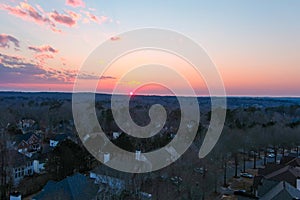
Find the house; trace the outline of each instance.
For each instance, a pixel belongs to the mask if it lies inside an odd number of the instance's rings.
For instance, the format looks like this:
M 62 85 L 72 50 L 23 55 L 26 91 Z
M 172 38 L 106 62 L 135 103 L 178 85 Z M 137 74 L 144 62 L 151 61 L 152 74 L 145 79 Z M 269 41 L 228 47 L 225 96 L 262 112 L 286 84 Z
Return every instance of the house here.
M 258 188 L 256 196 L 260 199 L 263 200 L 280 200 L 284 199 L 285 200 L 289 200 L 300 199 L 300 190 L 299 190 L 287 182 L 283 181 L 278 181 L 263 179 L 260 184 Z
M 264 187 L 269 189 L 275 187 L 277 187 L 276 192 L 280 193 L 282 192 L 288 196 L 287 192 L 288 193 L 295 190 L 296 188 L 300 193 L 300 165 L 299 158 L 286 156 L 281 159 L 280 164 L 267 164 L 264 169 L 260 169 L 258 170 L 258 174 L 259 175 L 254 178 L 253 188 L 254 192 L 258 197 L 262 197 L 261 187 L 263 183 L 267 183 Z
M 116 194 L 120 194 L 123 190 L 127 189 L 132 186 L 132 179 L 134 175 L 132 174 L 121 172 L 113 169 L 104 165 L 102 165 L 89 172 L 91 173 L 90 174 L 90 178 L 93 179 L 96 184 L 107 186 L 112 191 Z
M 24 120 L 20 120 L 17 124 L 17 126 L 22 132 L 24 134 L 31 129 L 32 129 L 36 122 L 34 120 L 30 119 L 22 119 Z
M 266 179 L 278 181 L 285 181 L 292 185 L 292 186 L 297 187 L 297 180 L 299 179 L 300 175 L 300 160 L 299 158 L 291 157 L 283 157 L 280 162 L 280 164 L 267 164 L 265 168 L 263 169 L 259 169 L 258 172 L 258 177 L 260 177 Z
M 42 142 L 40 135 L 39 135 L 32 132 L 21 135 L 17 135 L 14 140 L 17 147 L 18 152 L 19 152 L 29 157 L 31 157 L 33 154 L 34 153 L 41 150 L 41 146 Z
M 18 185 L 21 180 L 26 176 L 30 176 L 36 173 L 40 174 L 39 173 L 43 172 L 44 168 L 44 163 L 39 163 L 41 162 L 37 159 L 33 157 L 28 157 L 23 154 L 22 154 L 15 150 L 10 150 L 9 153 L 10 157 L 9 164 L 11 167 L 8 173 L 10 177 L 13 184 L 14 185 Z
M 95 183 L 94 185 L 93 181 L 86 176 L 78 173 L 77 173 L 72 176 L 66 178 L 58 182 L 52 181 L 48 181 L 48 182 L 42 190 L 42 191 L 32 198 L 32 200 L 50 200 L 54 199 L 59 200 L 92 200 L 97 199 L 98 189 L 99 188 Z
M 49 143 L 50 147 L 55 147 L 61 142 L 67 140 L 65 139 L 69 139 L 69 135 L 67 134 L 57 134 L 51 139 L 50 139 Z

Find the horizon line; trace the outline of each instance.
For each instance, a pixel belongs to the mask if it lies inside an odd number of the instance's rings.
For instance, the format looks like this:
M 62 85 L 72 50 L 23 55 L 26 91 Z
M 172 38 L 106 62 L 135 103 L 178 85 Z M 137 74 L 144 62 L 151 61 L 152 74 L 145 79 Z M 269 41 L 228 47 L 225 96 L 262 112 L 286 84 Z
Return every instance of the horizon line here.
M 300 98 L 300 94 L 299 96 L 295 96 L 291 95 L 290 96 L 286 95 L 226 95 L 225 97 L 238 98 L 248 98 L 246 97 L 253 98 Z M 62 91 L 20 91 L 4 90 L 0 90 L 0 93 L 33 93 L 31 94 L 38 93 L 56 93 L 69 94 L 73 94 L 74 92 Z M 171 97 L 176 97 L 176 95 L 158 94 L 136 94 L 131 96 L 152 96 Z M 76 93 L 90 93 L 100 95 L 112 95 L 111 93 L 99 92 L 75 92 Z M 225 96 L 221 96 L 215 95 L 216 96 L 204 95 L 196 95 L 196 97 L 223 97 Z M 181 95 L 177 97 L 193 97 L 195 96 L 187 95 Z M 117 95 L 128 95 L 130 94 L 120 93 L 118 94 L 114 94 Z

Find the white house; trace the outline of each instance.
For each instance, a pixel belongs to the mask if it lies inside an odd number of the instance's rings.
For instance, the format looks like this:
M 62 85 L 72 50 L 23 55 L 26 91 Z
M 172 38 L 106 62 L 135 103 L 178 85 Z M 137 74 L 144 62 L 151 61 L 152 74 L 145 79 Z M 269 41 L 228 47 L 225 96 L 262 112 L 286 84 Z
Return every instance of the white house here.
M 96 184 L 103 184 L 107 186 L 114 191 L 116 192 L 114 193 L 120 193 L 131 185 L 132 176 L 134 175 L 130 174 L 124 173 L 119 173 L 119 172 L 115 170 L 110 168 L 103 165 L 102 165 L 91 171 L 90 172 L 90 178 L 93 179 Z
M 10 153 L 11 157 L 13 158 L 11 162 L 12 170 L 11 168 L 11 173 L 12 181 L 14 185 L 18 185 L 21 180 L 26 176 L 30 176 L 34 174 L 35 173 L 41 173 L 44 169 L 44 163 L 41 163 L 37 160 L 32 159 L 34 158 L 30 158 L 18 152 L 19 151 L 12 150 Z

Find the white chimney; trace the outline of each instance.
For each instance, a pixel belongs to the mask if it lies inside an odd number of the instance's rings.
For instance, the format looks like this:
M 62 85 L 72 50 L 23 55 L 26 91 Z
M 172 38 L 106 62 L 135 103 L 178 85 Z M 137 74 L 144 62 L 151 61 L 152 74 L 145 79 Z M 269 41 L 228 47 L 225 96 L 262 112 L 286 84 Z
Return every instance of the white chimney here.
M 300 177 L 298 177 L 296 181 L 296 186 L 299 191 L 300 189 Z
M 40 173 L 39 165 L 39 161 L 38 160 L 34 160 L 33 163 L 33 171 L 36 173 Z
M 21 200 L 22 198 L 21 194 L 18 192 L 14 192 L 10 194 L 10 200 Z
M 109 153 L 105 153 L 104 156 L 104 163 L 107 163 L 110 159 L 110 154 Z
M 119 138 L 120 134 L 119 132 L 113 132 L 113 139 L 115 139 Z
M 141 151 L 140 150 L 136 150 L 135 158 L 136 160 L 140 160 L 141 158 Z

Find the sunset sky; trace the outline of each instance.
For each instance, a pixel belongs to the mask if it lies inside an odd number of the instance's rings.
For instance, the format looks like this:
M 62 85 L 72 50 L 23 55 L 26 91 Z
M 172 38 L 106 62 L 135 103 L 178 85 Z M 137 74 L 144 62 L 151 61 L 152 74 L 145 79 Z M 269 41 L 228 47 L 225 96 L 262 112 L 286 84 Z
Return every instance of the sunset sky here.
M 0 0 L 0 16 L 1 20 L 0 41 L 0 90 L 5 91 L 72 91 L 74 80 L 80 67 L 92 51 L 104 41 L 121 42 L 113 35 L 138 28 L 149 27 L 163 28 L 177 31 L 191 38 L 203 47 L 217 67 L 223 79 L 227 95 L 238 96 L 300 96 L 300 1 L 296 0 L 244 0 L 212 0 L 208 1 L 190 0 L 153 0 L 149 1 L 101 0 L 27 0 L 23 1 L 15 0 Z M 151 77 L 151 73 L 144 74 L 140 71 L 135 75 L 129 75 L 122 80 L 122 72 L 139 63 L 138 59 L 155 59 L 159 56 L 165 63 L 173 63 L 175 68 L 181 70 L 190 82 L 198 95 L 207 95 L 205 89 L 205 82 L 188 70 L 189 66 L 180 59 L 164 52 L 140 52 L 120 59 L 101 78 L 99 92 L 110 92 L 116 85 L 120 86 L 125 93 L 129 93 Z M 170 84 L 184 91 L 184 87 L 169 76 Z M 92 72 L 86 72 L 85 77 L 87 82 L 96 78 Z M 153 73 L 157 78 L 164 78 L 166 73 Z

